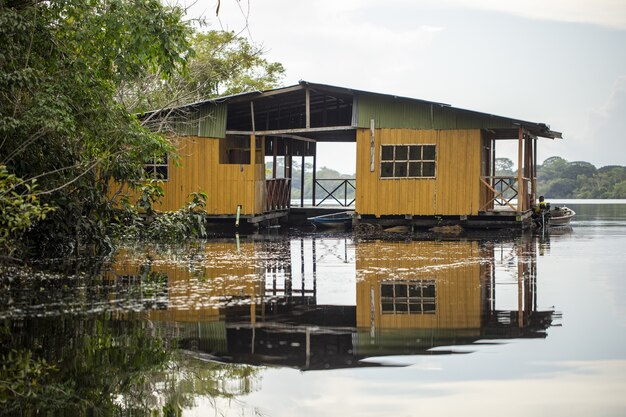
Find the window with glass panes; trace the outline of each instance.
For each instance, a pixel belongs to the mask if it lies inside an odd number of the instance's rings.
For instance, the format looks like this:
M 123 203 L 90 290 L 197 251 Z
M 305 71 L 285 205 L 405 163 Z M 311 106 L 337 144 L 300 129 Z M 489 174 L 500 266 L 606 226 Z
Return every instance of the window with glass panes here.
M 381 178 L 431 178 L 435 177 L 436 171 L 436 145 L 431 144 L 425 145 L 382 145 L 381 154 L 381 169 L 380 174 Z
M 436 286 L 434 280 L 416 280 L 414 281 L 387 281 L 381 283 L 381 309 L 383 314 L 434 314 L 436 311 Z
M 167 155 L 162 155 L 164 156 L 156 157 L 147 162 L 144 167 L 147 177 L 156 179 L 167 180 L 168 178 L 168 160 Z

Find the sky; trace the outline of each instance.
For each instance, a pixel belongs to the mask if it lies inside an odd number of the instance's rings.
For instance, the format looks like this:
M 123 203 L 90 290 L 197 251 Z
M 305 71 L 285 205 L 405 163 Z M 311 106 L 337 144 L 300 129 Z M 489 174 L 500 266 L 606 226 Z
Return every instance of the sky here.
M 564 140 L 541 139 L 538 151 L 539 162 L 555 154 L 569 161 L 584 160 L 597 166 L 626 164 L 626 0 L 385 0 L 321 0 L 302 2 L 290 0 L 221 0 L 219 16 L 215 16 L 217 0 L 198 0 L 190 6 L 188 15 L 192 17 L 205 16 L 211 29 L 233 30 L 263 46 L 267 60 L 281 62 L 287 70 L 283 85 L 294 85 L 300 80 L 447 103 L 457 107 L 547 124 L 554 130 L 563 132 Z M 343 173 L 354 173 L 354 144 L 346 144 L 339 148 L 321 147 L 317 165 L 336 169 Z M 499 142 L 497 156 L 517 160 L 514 142 Z

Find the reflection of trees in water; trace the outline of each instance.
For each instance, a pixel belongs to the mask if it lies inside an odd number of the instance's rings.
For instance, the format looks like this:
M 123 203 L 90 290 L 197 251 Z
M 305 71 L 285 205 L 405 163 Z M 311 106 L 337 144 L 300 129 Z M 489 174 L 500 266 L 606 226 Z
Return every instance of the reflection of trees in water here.
M 162 369 L 145 371 L 136 383 L 130 385 L 128 390 L 113 402 L 123 410 L 161 410 L 164 415 L 194 406 L 199 397 L 204 397 L 210 399 L 224 398 L 235 401 L 239 396 L 251 393 L 257 385 L 258 369 L 251 366 L 226 364 L 204 360 L 181 351 L 174 351 L 167 362 L 163 364 Z
M 20 412 L 24 415 L 36 415 L 53 411 L 71 415 L 85 415 L 97 411 L 97 415 L 178 415 L 183 408 L 190 407 L 200 398 L 216 399 L 221 398 L 234 399 L 238 396 L 252 392 L 258 384 L 257 368 L 206 361 L 175 350 L 177 343 L 176 338 L 165 337 L 150 322 L 133 320 L 131 316 L 122 321 L 109 314 L 96 318 L 71 317 L 50 319 L 28 319 L 11 322 L 5 319 L 0 336 L 0 357 L 5 365 L 0 371 L 0 414 L 12 415 Z

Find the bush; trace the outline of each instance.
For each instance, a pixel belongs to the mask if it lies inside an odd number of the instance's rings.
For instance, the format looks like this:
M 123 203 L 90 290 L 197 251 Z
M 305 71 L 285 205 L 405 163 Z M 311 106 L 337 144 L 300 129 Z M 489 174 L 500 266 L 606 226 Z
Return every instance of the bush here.
M 16 176 L 8 172 L 6 166 L 0 164 L 0 248 L 10 257 L 16 249 L 20 236 L 34 225 L 37 221 L 45 219 L 47 213 L 53 210 L 47 204 L 41 205 L 36 193 L 36 180 L 24 181 Z
M 135 206 L 131 205 L 127 198 L 121 200 L 122 209 L 117 217 L 116 229 L 118 237 L 130 239 L 177 240 L 192 237 L 203 238 L 207 236 L 205 222 L 204 209 L 206 205 L 207 194 L 203 192 L 190 193 L 190 202 L 184 207 L 176 211 L 157 213 L 153 210 L 153 205 L 163 195 L 163 191 L 158 182 L 152 182 L 141 188 L 142 193 Z

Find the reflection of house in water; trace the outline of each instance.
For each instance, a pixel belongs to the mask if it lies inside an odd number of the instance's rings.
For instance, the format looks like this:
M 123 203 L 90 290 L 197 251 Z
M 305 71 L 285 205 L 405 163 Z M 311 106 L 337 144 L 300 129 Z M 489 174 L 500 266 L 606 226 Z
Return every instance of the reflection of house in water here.
M 354 248 L 344 239 L 299 238 L 290 240 L 244 243 L 237 252 L 233 243 L 209 243 L 197 254 L 200 260 L 190 268 L 184 263 L 152 262 L 152 269 L 168 276 L 167 309 L 146 312 L 151 320 L 162 323 L 180 339 L 179 345 L 187 350 L 210 354 L 220 360 L 256 364 L 269 364 L 307 369 L 323 369 L 374 365 L 360 360 L 373 356 L 452 353 L 454 345 L 470 344 L 482 339 L 542 338 L 553 319 L 553 311 L 537 311 L 536 241 L 497 244 L 472 241 L 359 242 Z M 320 293 L 320 282 L 331 283 L 336 278 L 324 262 L 336 261 L 338 257 L 355 266 L 356 305 L 323 305 L 324 295 Z
M 357 317 L 358 341 L 355 351 L 359 356 L 427 353 L 434 347 L 473 343 L 480 339 L 501 339 L 523 337 L 545 337 L 545 329 L 551 324 L 553 313 L 536 311 L 536 262 L 533 241 L 522 244 L 497 245 L 498 249 L 506 250 L 507 256 L 501 260 L 511 264 L 503 270 L 504 279 L 497 275 L 498 263 L 495 258 L 496 246 L 473 241 L 424 241 L 406 243 L 362 244 L 357 247 Z M 516 285 L 517 305 L 504 309 L 496 308 L 496 288 L 500 286 Z

